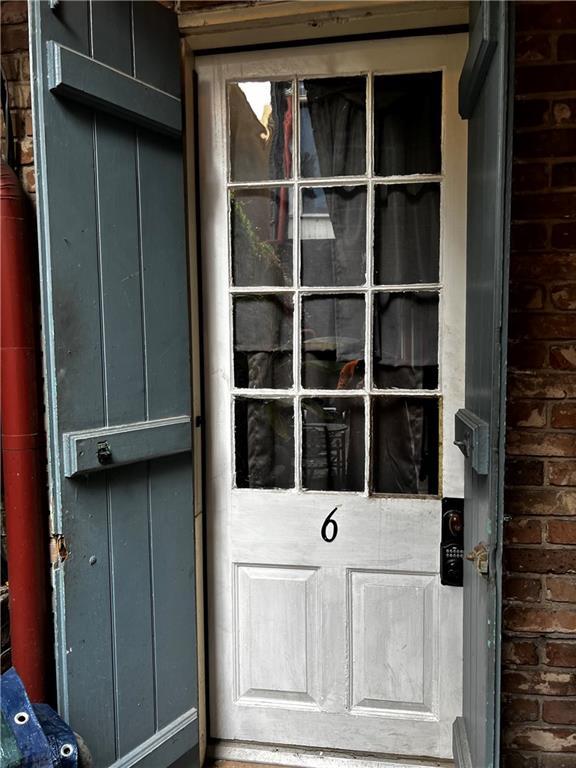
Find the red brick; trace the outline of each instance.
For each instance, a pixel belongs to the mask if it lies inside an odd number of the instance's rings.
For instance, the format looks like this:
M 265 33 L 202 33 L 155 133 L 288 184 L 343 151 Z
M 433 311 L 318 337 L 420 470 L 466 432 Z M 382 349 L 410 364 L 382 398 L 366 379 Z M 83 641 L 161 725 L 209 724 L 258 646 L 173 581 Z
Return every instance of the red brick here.
M 551 423 L 552 427 L 562 429 L 576 429 L 576 403 L 564 403 L 560 404 L 553 404 L 551 411 Z M 575 351 L 574 349 L 576 359 L 576 348 Z
M 546 247 L 548 240 L 548 229 L 545 223 L 537 222 L 539 223 L 513 223 L 511 227 L 511 248 L 518 251 L 541 250 Z
M 31 193 L 35 193 L 35 171 L 34 167 L 27 167 L 23 169 L 22 178 L 23 186 L 26 192 Z
M 515 164 L 513 168 L 513 188 L 515 192 L 536 191 L 546 189 L 550 183 L 550 170 L 548 165 L 544 163 L 524 163 L 522 164 Z
M 552 187 L 557 188 L 572 187 L 576 186 L 576 162 L 566 162 L 553 165 L 551 171 L 551 183 Z M 538 189 L 538 187 L 534 187 L 534 189 Z
M 524 62 L 542 62 L 550 59 L 552 50 L 549 36 L 544 34 L 532 34 L 530 35 L 518 35 L 516 39 L 516 45 L 515 56 L 517 64 L 521 64 Z
M 27 4 L 25 0 L 18 1 L 4 1 L 1 5 L 1 19 L 3 25 L 15 24 L 25 22 L 27 19 Z
M 544 651 L 544 657 L 547 664 L 553 667 L 563 667 L 571 669 L 576 667 L 576 642 L 566 641 L 550 641 L 545 644 Z
M 557 57 L 558 61 L 576 61 L 576 34 L 572 33 L 570 34 L 564 34 L 559 36 L 557 42 Z
M 562 222 L 552 226 L 551 233 L 551 247 L 558 249 L 576 249 L 576 224 L 571 222 Z
M 576 283 L 572 283 L 551 287 L 550 296 L 552 303 L 557 309 L 564 310 L 576 310 Z
M 561 608 L 545 604 L 525 606 L 515 604 L 506 606 L 503 611 L 503 624 L 508 631 L 523 632 L 545 632 L 576 633 L 576 611 L 566 607 Z
M 552 274 L 555 280 L 571 280 L 576 279 L 576 244 L 575 252 L 563 254 L 557 253 L 536 253 L 528 255 L 522 254 L 513 254 L 511 258 L 510 275 L 512 281 L 521 279 L 528 280 L 548 280 Z M 576 228 L 573 233 L 576 237 Z
M 504 693 L 536 694 L 550 696 L 571 696 L 576 695 L 576 674 L 570 671 L 532 670 L 512 671 L 504 670 L 502 677 L 502 688 Z
M 538 757 L 533 755 L 522 754 L 516 751 L 510 752 L 503 750 L 501 764 L 501 768 L 540 768 Z
M 529 401 L 513 401 L 508 403 L 506 411 L 506 419 L 508 426 L 512 427 L 527 428 L 536 428 L 546 426 L 546 407 L 544 403 Z
M 567 516 L 576 515 L 576 491 L 544 488 L 540 489 L 507 489 L 505 496 L 505 512 L 512 515 Z
M 550 752 L 576 752 L 576 735 L 572 729 L 560 728 L 549 728 L 533 726 L 511 726 L 503 731 L 503 741 L 509 747 L 521 749 Z
M 508 396 L 514 398 L 557 399 L 576 398 L 576 377 L 568 373 L 534 373 L 528 372 L 512 372 L 508 378 Z
M 576 604 L 576 579 L 571 577 L 551 576 L 546 577 L 546 599 L 555 602 L 563 602 Z
M 571 486 L 576 485 L 576 461 L 564 461 L 562 462 L 550 462 L 548 468 L 548 481 L 550 485 L 559 486 Z
M 515 283 L 510 286 L 510 308 L 512 311 L 519 310 L 535 310 L 542 309 L 544 305 L 545 292 L 542 286 L 524 283 Z
M 541 193 L 526 195 L 518 195 L 513 198 L 512 205 L 512 217 L 516 220 L 560 219 L 576 219 L 576 192 L 552 192 L 547 194 Z M 573 136 L 574 142 L 572 153 L 576 145 L 576 131 Z
M 509 432 L 507 439 L 507 450 L 510 455 L 529 456 L 576 457 L 576 439 L 572 434 L 531 432 L 520 430 Z
M 28 49 L 28 32 L 27 25 L 8 26 L 3 24 L 1 30 L 1 38 L 2 52 L 7 53 L 24 50 Z
M 535 721 L 539 719 L 539 704 L 537 700 L 530 698 L 507 695 L 503 697 L 502 720 L 506 723 L 515 723 L 531 721 Z
M 538 664 L 539 660 L 537 647 L 535 643 L 531 641 L 515 640 L 507 640 L 502 645 L 502 656 L 504 664 L 510 664 L 526 666 L 533 666 Z
M 545 722 L 557 724 L 576 724 L 576 700 L 564 699 L 550 699 L 543 702 L 542 718 Z
M 530 2 L 517 4 L 515 21 L 517 30 L 523 32 L 534 30 L 538 31 L 545 30 L 562 30 L 576 28 L 576 6 L 570 2 L 555 1 L 557 2 Z
M 505 526 L 505 541 L 509 544 L 540 544 L 542 541 L 542 526 L 540 520 L 537 519 L 533 518 L 514 518 L 508 521 Z
M 551 111 L 549 114 L 549 123 L 561 126 L 576 124 L 576 99 L 567 98 L 553 101 Z
M 557 519 L 548 521 L 547 528 L 547 540 L 551 543 L 555 544 L 576 545 L 576 521 L 572 520 L 565 520 Z M 576 435 L 572 437 L 576 442 Z
M 509 576 L 504 579 L 503 588 L 503 593 L 506 600 L 517 600 L 523 602 L 535 602 L 540 600 L 542 587 L 540 579 L 536 578 Z
M 550 356 L 549 361 L 552 368 L 559 370 L 576 370 L 576 345 L 555 345 L 550 348 Z
M 566 157 L 574 156 L 574 148 L 576 140 L 576 129 L 572 127 L 566 127 L 562 130 L 557 130 L 553 128 L 515 134 L 513 143 L 515 160 Z
M 539 764 L 540 768 L 576 768 L 576 757 L 572 754 L 562 754 L 540 753 L 540 760 Z
M 567 548 L 549 549 L 508 547 L 504 554 L 507 573 L 554 573 L 558 574 L 571 573 L 576 573 L 576 551 Z
M 517 486 L 532 485 L 543 485 L 544 477 L 544 467 L 542 462 L 534 460 L 507 460 L 505 470 L 505 481 L 507 485 Z
M 531 342 L 523 340 L 519 341 L 509 339 L 508 348 L 508 365 L 509 369 L 531 370 L 535 370 L 549 367 L 549 352 L 548 345 L 543 342 Z
M 576 314 L 536 313 L 519 312 L 511 315 L 509 322 L 509 334 L 511 338 L 547 339 L 551 340 L 560 339 L 576 339 Z
M 576 65 L 571 63 L 561 63 L 549 65 L 538 65 L 516 69 L 516 91 L 518 95 L 538 93 L 573 91 L 576 80 Z
M 550 101 L 543 99 L 525 99 L 523 100 L 516 100 L 514 107 L 514 127 L 516 131 L 519 128 L 532 128 L 544 126 L 550 123 L 550 112 L 551 106 Z

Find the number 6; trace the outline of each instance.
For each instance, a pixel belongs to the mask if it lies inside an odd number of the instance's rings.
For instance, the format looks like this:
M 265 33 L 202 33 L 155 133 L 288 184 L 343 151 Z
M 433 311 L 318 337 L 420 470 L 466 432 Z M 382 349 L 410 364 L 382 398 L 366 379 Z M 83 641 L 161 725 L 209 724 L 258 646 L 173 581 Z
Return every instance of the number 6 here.
M 321 535 L 324 541 L 330 543 L 334 541 L 338 533 L 338 526 L 336 521 L 332 519 L 332 517 L 339 507 L 335 507 L 329 514 L 324 521 L 321 530 Z M 328 534 L 328 525 L 332 526 L 331 531 L 331 535 Z

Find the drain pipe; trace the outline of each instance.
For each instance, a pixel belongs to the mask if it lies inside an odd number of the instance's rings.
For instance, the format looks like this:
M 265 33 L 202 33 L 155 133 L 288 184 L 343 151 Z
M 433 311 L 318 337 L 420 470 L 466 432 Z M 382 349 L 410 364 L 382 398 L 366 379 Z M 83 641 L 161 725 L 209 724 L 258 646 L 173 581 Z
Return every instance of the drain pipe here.
M 3 492 L 5 498 L 12 662 L 25 685 L 31 701 L 48 701 L 50 694 L 48 686 L 49 611 L 48 588 L 49 561 L 47 547 L 46 487 L 43 454 L 43 428 L 40 410 L 40 395 L 38 329 L 38 300 L 35 289 L 35 268 L 30 247 L 30 219 L 26 214 L 26 201 L 18 177 L 3 159 L 0 171 L 0 392 Z

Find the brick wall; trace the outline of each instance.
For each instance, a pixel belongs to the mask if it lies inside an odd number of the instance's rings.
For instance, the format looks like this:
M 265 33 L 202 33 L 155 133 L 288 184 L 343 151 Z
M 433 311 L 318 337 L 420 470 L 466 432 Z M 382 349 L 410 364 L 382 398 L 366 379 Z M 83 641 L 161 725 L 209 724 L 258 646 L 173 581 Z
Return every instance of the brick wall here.
M 23 0 L 1 2 L 0 8 L 1 18 L 1 66 L 8 83 L 12 115 L 12 121 L 16 142 L 16 156 L 20 166 L 19 173 L 25 190 L 30 197 L 34 199 L 35 187 L 35 178 L 33 162 L 32 121 L 30 86 L 30 71 L 28 45 L 27 3 Z M 1 128 L 4 132 L 3 120 Z
M 576 2 L 524 2 L 516 5 L 516 79 L 510 303 L 507 466 L 503 672 L 503 765 L 507 768 L 573 768 L 576 764 L 576 460 Z

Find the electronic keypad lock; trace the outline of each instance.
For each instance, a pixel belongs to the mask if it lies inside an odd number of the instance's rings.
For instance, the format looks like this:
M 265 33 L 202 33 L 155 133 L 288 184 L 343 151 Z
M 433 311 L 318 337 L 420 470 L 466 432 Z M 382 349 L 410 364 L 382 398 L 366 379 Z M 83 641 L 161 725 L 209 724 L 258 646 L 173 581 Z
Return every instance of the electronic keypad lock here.
M 442 498 L 442 527 L 440 551 L 440 575 L 442 584 L 450 586 L 463 586 L 464 508 L 464 500 L 456 498 Z

